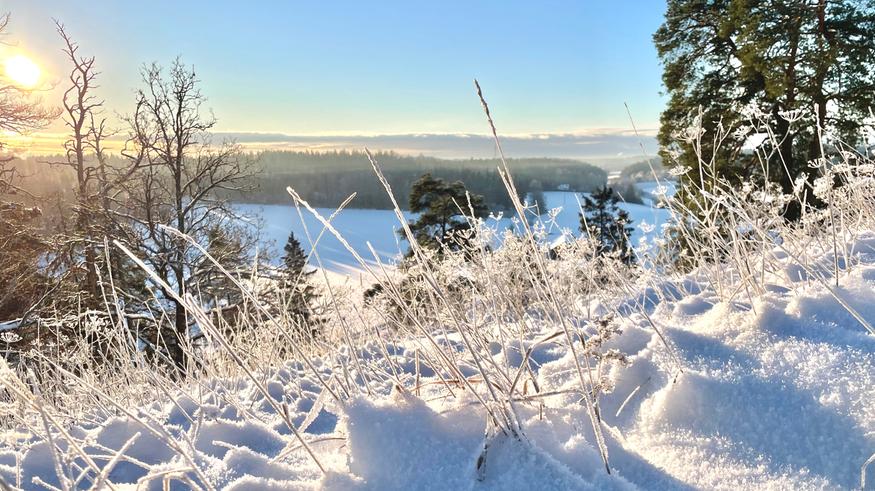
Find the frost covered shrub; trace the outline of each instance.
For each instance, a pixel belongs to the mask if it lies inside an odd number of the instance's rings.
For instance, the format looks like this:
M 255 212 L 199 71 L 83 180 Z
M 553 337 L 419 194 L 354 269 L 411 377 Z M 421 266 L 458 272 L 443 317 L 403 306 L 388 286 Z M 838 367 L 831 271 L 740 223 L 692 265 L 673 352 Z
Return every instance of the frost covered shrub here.
M 678 146 L 686 148 L 699 159 L 695 170 L 671 162 L 669 173 L 680 181 L 677 194 L 665 203 L 672 215 L 659 249 L 652 252 L 652 259 L 658 270 L 684 272 L 697 271 L 712 277 L 720 292 L 730 297 L 738 293 L 739 286 L 748 294 L 763 291 L 763 283 L 771 276 L 782 275 L 775 263 L 789 253 L 808 275 L 823 281 L 827 276 L 838 277 L 841 263 L 847 265 L 853 258 L 846 245 L 862 231 L 875 227 L 872 204 L 875 199 L 873 180 L 873 161 L 866 148 L 849 146 L 833 135 L 825 135 L 820 157 L 808 163 L 808 171 L 791 177 L 792 190 L 786 192 L 773 176 L 787 170 L 774 167 L 781 160 L 780 143 L 776 137 L 774 115 L 746 109 L 743 114 L 746 121 L 735 128 L 716 127 L 711 134 L 701 128 L 701 117 L 694 119 L 694 126 L 677 134 Z M 746 178 L 739 184 L 736 175 L 726 175 L 719 163 L 719 144 L 729 136 L 745 135 L 751 144 L 743 158 L 750 163 Z M 819 251 L 832 251 L 834 263 L 826 272 L 822 265 L 810 263 L 813 242 Z M 820 132 L 813 118 L 801 112 L 791 122 L 807 131 Z M 728 268 L 734 273 L 729 277 L 724 274 Z
M 0 395 L 0 423 L 9 428 L 41 428 L 46 417 L 54 435 L 67 415 L 80 418 L 93 412 L 124 413 L 158 400 L 172 399 L 207 419 L 215 415 L 215 408 L 245 380 L 248 385 L 244 403 L 233 409 L 240 420 L 256 422 L 267 412 L 282 418 L 293 436 L 298 422 L 312 423 L 321 405 L 384 396 L 394 391 L 400 400 L 456 398 L 476 408 L 486 421 L 486 440 L 498 435 L 523 439 L 526 428 L 517 408 L 538 409 L 539 379 L 529 357 L 538 349 L 548 350 L 568 362 L 561 376 L 563 394 L 586 409 L 593 424 L 593 445 L 601 451 L 600 398 L 611 391 L 629 360 L 616 346 L 625 326 L 656 331 L 669 358 L 674 351 L 655 323 L 647 323 L 650 298 L 675 294 L 660 287 L 679 278 L 677 265 L 660 247 L 638 247 L 639 267 L 626 264 L 618 257 L 598 254 L 599 243 L 567 233 L 561 241 L 552 240 L 549 212 L 543 222 L 531 221 L 521 203 L 514 231 L 489 229 L 479 218 L 466 218 L 477 233 L 461 248 L 440 254 L 414 245 L 412 255 L 397 270 L 360 259 L 363 274 L 377 284 L 366 308 L 352 294 L 330 286 L 321 294 L 326 318 L 319 338 L 306 340 L 269 297 L 251 296 L 247 284 L 240 287 L 245 300 L 234 321 L 241 335 L 229 336 L 220 319 L 212 319 L 195 304 L 187 305 L 203 332 L 202 344 L 186 348 L 194 362 L 186 379 L 173 379 L 151 365 L 140 350 L 126 350 L 120 340 L 111 344 L 119 359 L 131 362 L 115 367 L 83 365 L 79 372 L 66 368 L 51 352 L 37 353 L 32 370 L 0 373 L 5 392 Z M 785 195 L 766 179 L 735 186 L 715 173 L 698 201 L 663 199 L 672 212 L 672 228 L 685 243 L 685 271 L 692 271 L 697 285 L 708 284 L 719 301 L 757 295 L 797 274 L 812 282 L 836 284 L 855 261 L 854 237 L 875 227 L 875 167 L 866 155 L 843 150 L 813 164 L 814 178 L 800 176 L 794 195 Z M 823 207 L 805 207 L 800 222 L 791 225 L 783 219 L 782 208 L 791 200 L 799 201 L 807 194 L 823 202 Z M 287 395 L 307 392 L 320 402 L 295 421 L 288 417 Z M 185 468 L 197 469 L 191 449 L 172 447 L 174 439 L 166 440 Z M 57 448 L 57 453 L 78 459 L 70 448 Z M 308 442 L 301 439 L 293 449 L 308 451 Z M 321 218 L 324 228 L 334 235 L 329 218 Z M 279 377 L 284 383 L 262 383 Z
M 380 310 L 391 324 L 410 327 L 415 319 L 431 327 L 446 321 L 449 309 L 465 318 L 478 317 L 484 322 L 518 322 L 532 316 L 545 319 L 555 319 L 555 301 L 571 307 L 583 303 L 583 298 L 598 292 L 616 291 L 625 282 L 634 282 L 639 270 L 625 261 L 621 254 L 601 253 L 597 242 L 587 237 L 562 236 L 565 240 L 560 244 L 550 244 L 544 223 L 533 224 L 535 232 L 532 240 L 512 230 L 496 230 L 477 220 L 473 220 L 476 224 L 476 232 L 464 248 L 444 249 L 440 254 L 431 249 L 422 249 L 427 264 L 408 258 L 399 264 L 396 277 L 387 282 L 376 284 L 364 294 L 370 308 Z M 438 284 L 443 292 L 439 302 L 435 296 L 433 283 Z M 586 315 L 574 309 L 574 314 Z

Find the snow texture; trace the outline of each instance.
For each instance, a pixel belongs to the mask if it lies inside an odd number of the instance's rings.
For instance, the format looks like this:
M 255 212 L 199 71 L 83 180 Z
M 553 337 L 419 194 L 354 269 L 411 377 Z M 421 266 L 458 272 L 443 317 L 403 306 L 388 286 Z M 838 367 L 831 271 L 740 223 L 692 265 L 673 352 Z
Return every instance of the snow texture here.
M 373 388 L 377 395 L 339 404 L 327 397 L 300 363 L 265 372 L 267 392 L 275 401 L 287 403 L 292 421 L 301 429 L 328 472 L 321 474 L 262 393 L 244 380 L 214 380 L 211 395 L 196 401 L 186 396 L 140 408 L 140 420 L 98 413 L 87 423 L 71 425 L 70 434 L 88 443 L 85 450 L 101 468 L 115 451 L 135 439 L 108 475 L 113 482 L 134 484 L 151 474 L 174 469 L 198 480 L 155 433 L 165 431 L 186 450 L 216 489 L 605 489 L 850 489 L 859 487 L 861 466 L 875 450 L 875 339 L 815 281 L 771 286 L 768 292 L 749 301 L 719 302 L 710 286 L 689 277 L 640 292 L 634 302 L 641 304 L 680 358 L 681 371 L 642 314 L 632 310 L 621 322 L 622 334 L 610 340 L 608 346 L 628 354 L 630 364 L 608 373 L 616 389 L 601 399 L 612 473 L 608 475 L 593 444 L 592 428 L 579 397 L 562 390 L 576 385 L 572 358 L 558 345 L 540 345 L 530 357 L 542 392 L 558 393 L 539 399 L 544 405 L 519 405 L 525 435 L 487 434 L 486 417 L 469 393 L 450 398 L 433 386 L 418 396 L 387 383 Z M 0 478 L 21 489 L 41 489 L 40 482 L 61 486 L 47 442 L 21 431 L 0 447 Z M 840 293 L 869 323 L 875 323 L 875 255 L 860 253 L 861 265 L 842 278 Z M 413 341 L 388 346 L 407 381 L 414 376 Z M 364 346 L 361 358 L 369 363 L 385 363 L 374 346 Z M 871 252 L 875 236 L 868 235 L 856 249 Z M 520 362 L 520 346 L 517 340 L 506 348 Z M 438 379 L 424 368 L 423 388 Z M 318 369 L 327 379 L 333 368 L 316 361 Z M 152 479 L 145 488 L 161 489 L 161 479 Z M 172 489 L 185 489 L 181 481 L 172 481 Z M 875 481 L 872 468 L 867 482 Z

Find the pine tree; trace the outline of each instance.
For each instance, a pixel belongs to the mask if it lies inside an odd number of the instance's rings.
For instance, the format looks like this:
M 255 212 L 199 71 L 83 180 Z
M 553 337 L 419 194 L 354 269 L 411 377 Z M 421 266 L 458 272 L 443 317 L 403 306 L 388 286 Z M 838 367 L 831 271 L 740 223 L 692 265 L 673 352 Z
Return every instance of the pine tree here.
M 833 134 L 851 146 L 861 143 L 870 108 L 875 106 L 875 4 L 869 0 L 816 1 L 782 0 L 669 0 L 665 21 L 653 37 L 664 68 L 663 81 L 669 96 L 658 137 L 664 159 L 691 168 L 680 180 L 679 197 L 689 203 L 701 199 L 702 191 L 710 191 L 718 177 L 734 184 L 754 177 L 760 182 L 766 177 L 780 184 L 785 194 L 792 193 L 796 177 L 806 171 L 810 184 L 815 176 L 806 165 L 820 156 L 825 146 L 821 136 Z M 740 109 L 751 106 L 770 119 L 776 147 L 765 141 L 768 176 L 764 176 L 759 162 L 741 152 L 750 135 L 763 130 L 749 124 Z M 704 168 L 691 145 L 679 145 L 677 133 L 693 125 L 697 117 L 704 132 L 701 151 L 717 175 Z M 783 215 L 792 221 L 800 217 L 801 202 L 790 202 Z M 730 130 L 715 148 L 715 136 L 721 128 Z M 794 123 L 799 114 L 813 114 L 817 117 Z M 818 124 L 825 128 L 822 133 L 815 130 Z
M 41 270 L 41 263 L 50 247 L 49 241 L 39 233 L 35 222 L 42 216 L 39 208 L 26 206 L 16 200 L 20 190 L 17 182 L 21 176 L 13 163 L 14 155 L 10 153 L 5 138 L 10 135 L 21 135 L 45 127 L 60 113 L 43 105 L 41 99 L 33 95 L 33 91 L 22 88 L 4 74 L 0 73 L 0 252 L 0 320 L 5 320 L 23 315 L 55 285 L 52 276 Z M 5 37 L 10 21 L 10 14 L 0 14 L 0 38 Z
M 580 230 L 599 242 L 597 255 L 616 254 L 619 259 L 627 264 L 633 263 L 635 259 L 633 252 L 629 244 L 629 237 L 634 230 L 630 225 L 632 221 L 627 211 L 621 209 L 618 205 L 620 200 L 610 187 L 604 186 L 589 196 L 583 195 L 582 213 L 580 213 Z
M 295 323 L 305 329 L 311 337 L 316 334 L 317 326 L 323 321 L 316 314 L 315 302 L 320 298 L 317 289 L 310 283 L 310 278 L 317 270 L 308 268 L 306 255 L 300 243 L 292 231 L 284 247 L 284 254 L 282 258 L 280 286 L 283 293 L 284 310 Z
M 457 250 L 463 249 L 470 239 L 471 227 L 466 217 L 471 213 L 471 207 L 475 217 L 481 218 L 486 216 L 488 212 L 482 196 L 471 194 L 469 207 L 469 198 L 464 184 L 460 181 L 449 183 L 440 178 L 434 178 L 430 173 L 426 173 L 413 184 L 409 200 L 410 212 L 419 213 L 418 219 L 409 226 L 420 246 L 433 249 L 440 253 L 442 249 Z

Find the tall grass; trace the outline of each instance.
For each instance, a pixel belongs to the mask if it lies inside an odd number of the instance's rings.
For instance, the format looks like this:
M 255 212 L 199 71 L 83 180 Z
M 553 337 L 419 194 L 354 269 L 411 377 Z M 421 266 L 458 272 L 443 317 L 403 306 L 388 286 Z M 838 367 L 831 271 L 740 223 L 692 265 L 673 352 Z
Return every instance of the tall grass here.
M 163 422 L 144 408 L 157 399 L 181 407 L 191 401 L 200 408 L 217 399 L 236 408 L 240 419 L 257 421 L 260 417 L 229 395 L 243 378 L 266 400 L 296 438 L 284 453 L 305 452 L 319 470 L 325 470 L 313 438 L 294 424 L 285 401 L 274 398 L 265 383 L 271 372 L 295 363 L 323 390 L 324 401 L 341 409 L 358 397 L 382 397 L 391 389 L 413 397 L 444 398 L 470 397 L 485 419 L 486 436 L 477 467 L 482 471 L 493 439 L 527 439 L 520 407 L 538 407 L 543 394 L 530 356 L 537 347 L 550 343 L 573 359 L 576 382 L 569 390 L 585 406 L 606 472 L 611 473 L 599 401 L 610 386 L 602 375 L 612 366 L 624 364 L 622 353 L 605 353 L 603 344 L 616 333 L 615 320 L 637 313 L 650 320 L 647 301 L 636 294 L 647 289 L 666 296 L 660 283 L 688 272 L 711 285 L 721 300 L 751 299 L 767 291 L 771 284 L 796 285 L 801 270 L 807 281 L 821 285 L 872 334 L 874 328 L 839 295 L 836 288 L 855 262 L 854 245 L 861 232 L 875 230 L 875 163 L 846 146 L 813 164 L 818 176 L 811 192 L 827 204 L 823 209 L 805 208 L 800 224 L 787 224 L 780 215 L 784 204 L 801 196 L 783 196 L 770 181 L 733 186 L 716 171 L 712 156 L 703 154 L 703 137 L 719 143 L 728 134 L 706 135 L 696 126 L 678 137 L 697 151 L 703 171 L 695 203 L 665 199 L 671 214 L 671 230 L 689 247 L 683 272 L 658 244 L 645 244 L 638 248 L 638 266 L 622 264 L 616 257 L 596 255 L 597 245 L 589 237 L 578 237 L 552 249 L 546 237 L 556 224 L 520 200 L 490 110 L 478 84 L 477 91 L 500 157 L 499 173 L 515 208 L 515 230 L 495 230 L 470 214 L 470 203 L 457 203 L 474 230 L 463 249 L 438 254 L 417 244 L 376 158 L 367 153 L 375 175 L 386 189 L 412 253 L 403 270 L 381 263 L 379 256 L 362 257 L 332 224 L 335 215 L 323 217 L 292 189 L 288 191 L 299 213 L 314 214 L 322 226 L 305 234 L 312 247 L 329 233 L 354 255 L 367 281 L 380 285 L 383 293 L 365 305 L 358 293 L 327 282 L 323 294 L 326 321 L 316 339 L 302 335 L 302 326 L 275 305 L 266 305 L 258 289 L 272 287 L 243 280 L 221 268 L 240 290 L 243 301 L 233 325 L 210 314 L 194 294 L 178 298 L 198 325 L 205 339 L 184 345 L 189 361 L 183 377 L 163 369 L 161 360 L 145 356 L 124 316 L 111 326 L 96 315 L 91 329 L 102 337 L 103 358 L 95 358 L 92 345 L 82 341 L 65 346 L 41 345 L 14 367 L 0 361 L 0 422 L 6 430 L 29 433 L 48 443 L 62 490 L 104 486 L 115 489 L 107 476 L 138 436 L 95 463 L 83 437 L 67 431 L 69 424 L 121 415 L 141 423 L 144 429 L 179 455 L 173 468 L 150 471 L 139 484 L 177 481 L 196 489 L 214 489 L 193 441 L 168 431 Z M 395 354 L 400 343 L 415 348 L 415 369 L 404 369 Z M 88 318 L 88 311 L 41 321 L 40 329 L 59 329 L 72 318 Z M 155 287 L 173 293 L 133 252 L 115 244 L 148 272 Z M 651 320 L 667 354 L 683 369 L 671 343 Z M 105 310 L 114 311 L 119 293 L 109 281 Z M 769 145 L 755 149 L 765 177 Z M 166 318 L 169 314 L 159 309 L 142 314 L 143 320 Z M 424 366 L 436 375 L 425 381 L 420 373 Z M 311 264 L 322 265 L 318 252 L 311 252 Z M 758 127 L 773 138 L 764 119 Z M 214 261 L 200 245 L 181 235 Z M 350 197 L 338 210 L 355 201 Z

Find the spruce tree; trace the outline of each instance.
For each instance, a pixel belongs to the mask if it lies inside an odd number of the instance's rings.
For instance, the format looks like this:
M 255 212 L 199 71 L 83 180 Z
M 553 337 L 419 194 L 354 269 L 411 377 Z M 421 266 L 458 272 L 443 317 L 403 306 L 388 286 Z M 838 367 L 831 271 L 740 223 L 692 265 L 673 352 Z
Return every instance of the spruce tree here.
M 249 259 L 247 255 L 247 248 L 239 230 L 225 227 L 221 224 L 215 224 L 206 231 L 207 241 L 207 251 L 226 271 L 238 278 L 246 276 L 249 268 Z M 209 303 L 218 302 L 217 307 L 234 305 L 239 303 L 244 296 L 232 279 L 224 273 L 210 260 L 205 256 L 200 258 L 190 279 L 193 287 L 197 287 L 205 298 L 203 300 Z
M 315 336 L 316 328 L 322 321 L 316 314 L 315 303 L 319 297 L 317 290 L 310 282 L 310 278 L 317 270 L 308 268 L 306 255 L 300 243 L 291 231 L 284 248 L 284 254 L 282 258 L 280 285 L 283 295 L 284 309 L 291 319 L 300 326 L 307 329 L 310 336 Z
M 546 203 L 546 199 L 544 194 L 543 185 L 540 180 L 534 179 L 529 182 L 529 192 L 526 200 L 530 206 L 535 207 L 532 211 L 533 214 L 544 215 L 548 210 Z
M 618 205 L 620 200 L 610 187 L 604 186 L 589 196 L 583 194 L 582 212 L 580 216 L 580 230 L 598 242 L 597 255 L 616 254 L 618 258 L 626 264 L 634 263 L 635 257 L 629 243 L 629 237 L 634 230 L 630 225 L 632 221 L 627 211 L 621 209 Z

